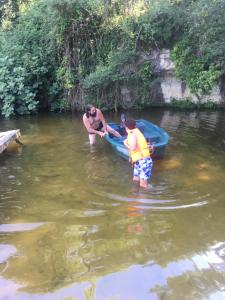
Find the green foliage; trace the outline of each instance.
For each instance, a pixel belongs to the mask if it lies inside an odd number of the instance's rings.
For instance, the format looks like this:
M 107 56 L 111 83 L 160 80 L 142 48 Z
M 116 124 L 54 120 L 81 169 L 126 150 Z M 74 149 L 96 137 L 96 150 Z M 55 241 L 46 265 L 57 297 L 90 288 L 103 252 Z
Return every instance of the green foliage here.
M 20 17 L 16 26 L 9 32 L 2 32 L 0 37 L 1 45 L 0 51 L 1 67 L 1 89 L 0 93 L 1 109 L 2 114 L 7 117 L 14 114 L 26 114 L 35 112 L 40 104 L 39 98 L 49 95 L 51 99 L 51 95 L 49 92 L 54 81 L 56 48 L 52 42 L 53 40 L 51 29 L 51 13 L 46 10 L 46 6 L 39 2 Z
M 153 0 L 149 5 L 145 13 L 139 17 L 138 21 L 139 33 L 138 37 L 140 46 L 147 50 L 151 47 L 155 48 L 172 47 L 177 40 L 182 34 L 184 30 L 185 18 L 186 20 L 185 11 L 183 5 L 178 4 L 168 0 Z
M 53 100 L 51 101 L 49 106 L 49 110 L 53 112 L 65 112 L 69 110 L 70 105 L 67 99 L 63 98 L 62 99 L 60 98 L 55 98 L 53 102 Z
M 181 100 L 173 99 L 169 105 L 170 107 L 174 107 L 175 108 L 188 110 L 197 109 L 213 109 L 217 108 L 217 106 L 214 102 L 210 101 L 204 102 L 205 103 L 194 102 L 189 99 L 185 99 Z
M 138 93 L 140 96 L 140 100 L 138 104 L 139 108 L 143 106 L 145 106 L 149 99 L 150 83 L 152 79 L 153 74 L 152 73 L 151 65 L 147 62 L 142 64 L 138 72 L 137 81 L 138 79 Z
M 176 67 L 176 72 L 177 76 L 187 83 L 191 91 L 196 95 L 209 93 L 212 89 L 214 85 L 220 74 L 220 72 L 212 65 L 206 66 L 206 62 L 204 61 L 204 57 L 198 57 L 193 54 L 193 49 L 189 49 L 191 48 L 183 41 L 178 43 L 174 49 L 172 55 L 173 60 L 175 61 Z
M 127 73 L 123 73 L 123 66 L 136 57 L 136 54 L 132 51 L 128 51 L 122 50 L 114 53 L 110 53 L 109 52 L 107 65 L 100 65 L 96 67 L 96 71 L 87 76 L 84 81 L 84 87 L 87 91 L 89 90 L 96 91 L 97 89 L 104 88 L 111 84 L 125 80 L 126 80 L 134 75 L 132 71 Z
M 184 109 L 192 109 L 196 108 L 196 104 L 192 101 L 189 99 L 184 99 L 181 101 L 182 100 L 172 99 L 172 102 L 171 100 L 170 106 L 177 108 Z
M 117 100 L 119 91 L 119 86 L 125 82 L 129 82 L 137 76 L 132 68 L 134 59 L 138 56 L 132 51 L 119 50 L 119 51 L 113 53 L 111 52 L 109 53 L 106 65 L 100 65 L 96 67 L 96 71 L 87 76 L 86 77 L 83 82 L 83 87 L 88 99 L 92 99 L 92 102 L 97 104 L 102 109 L 110 109 L 114 107 L 115 111 L 120 105 Z M 126 67 L 130 65 L 130 68 Z M 107 101 L 104 99 L 107 98 Z
M 192 16 L 190 20 L 189 40 L 193 42 L 193 41 L 197 42 L 194 48 L 197 52 L 197 54 L 203 56 L 207 63 L 213 65 L 224 73 L 225 71 L 225 64 L 224 60 L 225 56 L 225 44 L 224 40 L 225 22 L 224 13 L 225 15 L 225 2 L 222 0 L 216 0 L 212 1 L 206 0 L 199 0 L 192 6 L 193 12 Z
M 9 30 L 15 21 L 18 15 L 19 9 L 19 5 L 18 0 L 9 0 L 0 3 L 0 9 L 1 21 L 1 25 L 4 30 Z
M 176 66 L 177 76 L 187 83 L 193 93 L 197 95 L 206 94 L 210 92 L 219 78 L 225 71 L 225 45 L 224 41 L 225 21 L 224 17 L 225 11 L 225 2 L 220 0 L 210 1 L 208 0 L 204 1 L 200 0 L 193 3 L 190 8 L 193 13 L 189 15 L 185 33 L 183 35 L 181 40 L 174 48 L 172 56 Z
M 21 114 L 27 114 L 36 110 L 37 103 L 34 99 L 35 95 L 33 91 L 30 87 L 26 85 L 28 75 L 25 68 L 21 67 L 15 67 L 15 63 L 14 60 L 7 57 L 3 57 L 5 58 L 0 58 L 0 99 L 2 99 L 1 107 L 2 113 L 6 118 L 16 113 Z
M 144 54 L 148 54 L 152 49 L 172 48 L 172 57 L 175 63 L 177 76 L 187 83 L 193 93 L 200 99 L 202 94 L 208 94 L 221 76 L 225 74 L 225 44 L 224 40 L 225 26 L 225 0 L 125 0 L 12 0 L 0 1 L 0 19 L 1 23 L 0 40 L 0 109 L 2 114 L 7 117 L 14 114 L 24 114 L 36 112 L 42 106 L 50 110 L 66 110 L 69 106 L 74 107 L 73 100 L 81 97 L 79 104 L 82 108 L 82 101 L 90 98 L 103 108 L 120 106 L 119 99 L 122 86 L 128 86 L 133 88 L 139 96 L 138 107 L 149 103 L 149 91 L 151 83 L 155 79 L 149 63 L 139 63 Z M 106 104 L 105 98 L 110 99 Z
M 68 67 L 68 62 L 66 57 L 64 57 L 61 64 L 57 70 L 56 73 L 57 82 L 59 82 L 62 87 L 69 90 L 70 89 L 73 87 L 74 78 L 75 74 L 73 74 L 71 69 L 69 68 Z
M 139 72 L 139 76 L 143 82 L 144 85 L 149 85 L 150 79 L 151 81 L 152 72 L 151 67 L 149 63 L 145 63 L 143 64 L 142 64 L 140 69 Z

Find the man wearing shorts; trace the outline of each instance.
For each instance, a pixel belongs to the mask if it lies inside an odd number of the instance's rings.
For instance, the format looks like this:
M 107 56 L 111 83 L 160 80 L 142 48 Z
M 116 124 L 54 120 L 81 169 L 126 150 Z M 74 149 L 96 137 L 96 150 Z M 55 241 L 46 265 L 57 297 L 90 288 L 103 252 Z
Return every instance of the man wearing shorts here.
M 144 136 L 136 126 L 136 124 L 135 120 L 127 120 L 125 123 L 126 130 L 128 134 L 127 138 L 124 142 L 125 146 L 128 148 L 131 161 L 133 165 L 134 170 L 133 175 L 133 181 L 138 182 L 141 188 L 147 188 L 148 184 L 148 180 L 149 180 L 151 176 L 151 172 L 153 164 L 152 160 L 150 156 L 150 152 L 149 147 L 146 140 Z
M 100 109 L 96 108 L 93 104 L 88 104 L 86 108 L 86 112 L 83 116 L 83 122 L 88 132 L 89 136 L 89 141 L 91 145 L 95 144 L 96 140 L 96 134 L 100 136 L 100 137 L 104 137 L 104 135 L 110 133 L 116 136 L 117 137 L 121 137 L 121 136 L 118 132 L 114 130 L 109 126 L 107 125 L 103 115 Z

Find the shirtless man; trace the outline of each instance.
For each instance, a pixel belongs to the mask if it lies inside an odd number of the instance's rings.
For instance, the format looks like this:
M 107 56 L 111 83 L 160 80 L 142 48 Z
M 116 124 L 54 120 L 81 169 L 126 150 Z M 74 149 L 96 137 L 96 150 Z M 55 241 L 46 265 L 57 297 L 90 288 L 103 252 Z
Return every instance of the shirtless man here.
M 88 104 L 86 108 L 86 112 L 83 116 L 83 122 L 89 134 L 89 139 L 90 145 L 91 145 L 95 144 L 96 140 L 96 135 L 97 133 L 100 137 L 104 137 L 104 135 L 110 133 L 116 136 L 117 137 L 121 137 L 121 136 L 118 132 L 114 130 L 109 126 L 107 125 L 103 115 L 100 109 L 96 108 L 93 104 Z

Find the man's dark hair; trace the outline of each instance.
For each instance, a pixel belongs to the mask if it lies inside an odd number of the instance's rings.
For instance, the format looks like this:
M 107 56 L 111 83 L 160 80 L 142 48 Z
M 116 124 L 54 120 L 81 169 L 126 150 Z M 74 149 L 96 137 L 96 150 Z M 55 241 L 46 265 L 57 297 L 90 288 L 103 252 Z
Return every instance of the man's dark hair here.
M 93 107 L 95 106 L 91 104 L 87 104 L 85 112 L 86 112 L 86 115 L 88 119 L 90 115 L 89 113 L 92 107 Z
M 136 128 L 136 124 L 135 120 L 131 119 L 130 120 L 126 120 L 125 122 L 125 126 L 129 129 L 132 130 Z

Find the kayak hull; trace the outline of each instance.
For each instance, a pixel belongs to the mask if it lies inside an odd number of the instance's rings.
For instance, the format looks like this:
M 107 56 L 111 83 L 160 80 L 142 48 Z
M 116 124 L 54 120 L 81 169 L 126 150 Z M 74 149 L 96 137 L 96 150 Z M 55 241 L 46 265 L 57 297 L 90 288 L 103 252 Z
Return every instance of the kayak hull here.
M 136 119 L 136 127 L 142 132 L 146 139 L 148 139 L 153 146 L 154 148 L 152 155 L 151 155 L 153 159 L 159 159 L 163 157 L 164 156 L 166 147 L 169 141 L 169 136 L 165 130 L 158 126 L 146 120 L 142 119 L 138 119 L 137 121 Z M 109 123 L 107 124 L 122 135 L 122 138 L 118 138 L 110 134 L 105 135 L 105 139 L 110 143 L 113 148 L 114 151 L 121 157 L 127 160 L 129 160 L 129 155 L 128 151 L 123 142 L 127 137 L 124 128 L 119 125 L 115 123 Z

